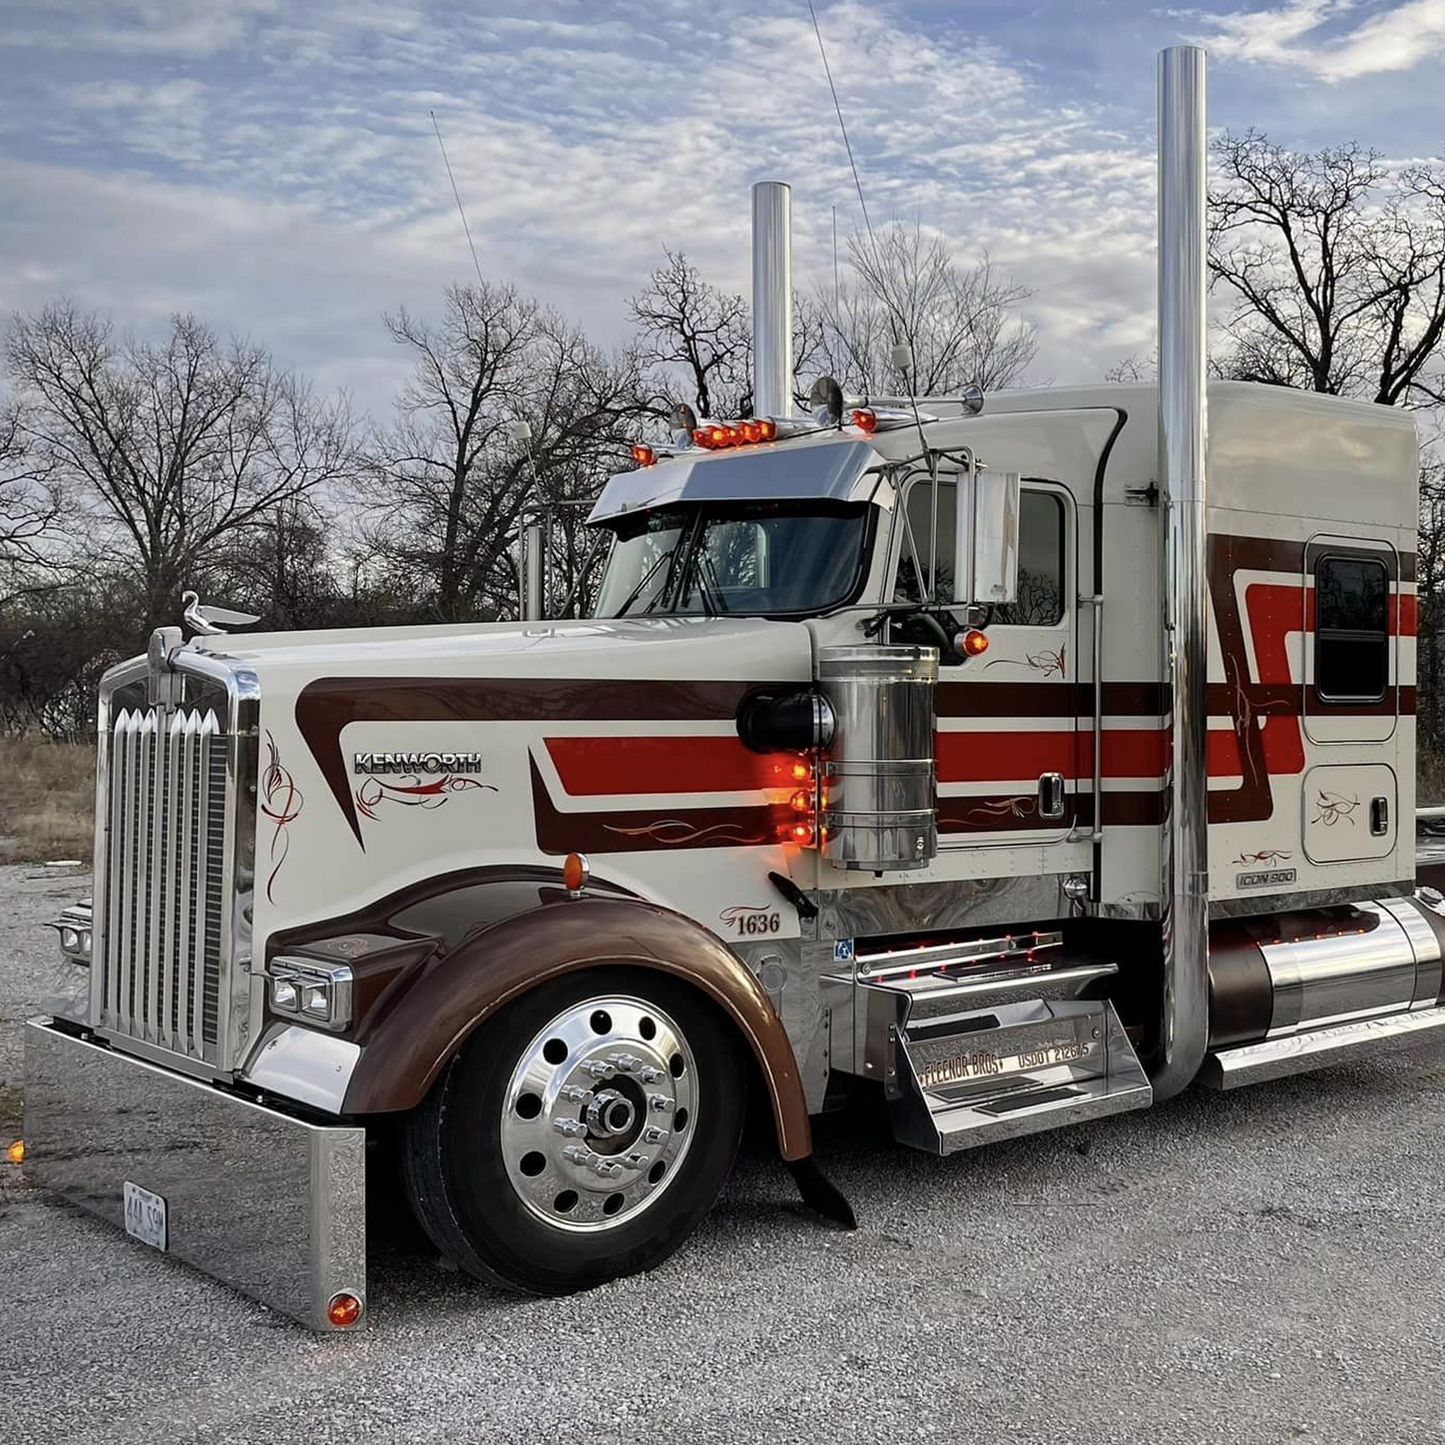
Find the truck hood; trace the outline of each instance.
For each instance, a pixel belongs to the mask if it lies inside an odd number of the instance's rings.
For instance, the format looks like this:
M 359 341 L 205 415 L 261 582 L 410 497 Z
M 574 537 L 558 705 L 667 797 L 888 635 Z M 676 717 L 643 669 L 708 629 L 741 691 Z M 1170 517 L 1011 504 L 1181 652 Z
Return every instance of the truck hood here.
M 811 672 L 810 632 L 804 624 L 751 619 L 654 617 L 525 624 L 470 624 L 224 635 L 196 639 L 192 647 L 233 661 L 255 672 L 263 684 L 290 681 L 300 684 L 319 677 L 436 676 L 586 678 L 644 678 L 767 680 L 795 676 L 800 659 Z

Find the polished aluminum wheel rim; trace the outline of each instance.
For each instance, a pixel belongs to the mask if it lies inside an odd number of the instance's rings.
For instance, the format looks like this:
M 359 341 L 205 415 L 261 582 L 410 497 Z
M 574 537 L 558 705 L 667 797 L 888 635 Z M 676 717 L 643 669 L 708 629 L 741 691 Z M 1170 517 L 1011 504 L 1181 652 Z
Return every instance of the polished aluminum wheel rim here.
M 528 1211 L 554 1228 L 595 1233 L 612 1229 L 635 1217 L 668 1188 L 695 1132 L 696 1068 L 692 1051 L 680 1029 L 666 1013 L 638 998 L 600 997 L 580 1002 L 554 1018 L 524 1049 L 506 1089 L 500 1139 L 506 1175 Z

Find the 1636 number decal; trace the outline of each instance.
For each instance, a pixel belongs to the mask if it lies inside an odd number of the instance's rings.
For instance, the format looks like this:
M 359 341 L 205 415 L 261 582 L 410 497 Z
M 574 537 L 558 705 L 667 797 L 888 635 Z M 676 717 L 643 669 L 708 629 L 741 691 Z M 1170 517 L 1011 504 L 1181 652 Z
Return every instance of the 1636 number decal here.
M 740 937 L 764 936 L 778 933 L 781 928 L 781 917 L 779 911 L 743 905 L 735 905 L 722 911 L 720 918 L 724 925 Z

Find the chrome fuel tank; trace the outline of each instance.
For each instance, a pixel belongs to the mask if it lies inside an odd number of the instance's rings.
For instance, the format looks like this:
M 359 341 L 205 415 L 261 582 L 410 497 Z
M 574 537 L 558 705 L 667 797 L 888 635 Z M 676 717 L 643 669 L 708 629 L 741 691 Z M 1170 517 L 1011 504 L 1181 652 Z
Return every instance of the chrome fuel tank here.
M 1445 933 L 1445 917 L 1422 895 L 1215 923 L 1210 933 L 1211 1048 L 1276 1040 L 1357 1020 L 1435 1007 L 1442 992 L 1442 937 Z

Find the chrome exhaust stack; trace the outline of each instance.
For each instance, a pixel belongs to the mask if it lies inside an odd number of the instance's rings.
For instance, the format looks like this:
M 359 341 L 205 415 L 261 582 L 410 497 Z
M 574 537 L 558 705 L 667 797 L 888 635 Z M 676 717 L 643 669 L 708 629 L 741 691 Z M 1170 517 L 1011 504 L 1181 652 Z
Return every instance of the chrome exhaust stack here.
M 786 182 L 764 181 L 753 184 L 752 189 L 753 416 L 778 418 L 791 416 L 793 384 L 792 326 L 791 190 Z
M 1208 1030 L 1208 800 L 1206 755 L 1208 626 L 1206 480 L 1207 410 L 1206 377 L 1206 52 L 1197 46 L 1174 46 L 1160 52 L 1158 76 L 1158 244 L 1159 438 L 1162 540 L 1163 676 L 1170 690 L 1172 743 L 1165 780 L 1161 843 L 1162 1003 L 1159 1044 L 1149 1070 L 1156 1100 L 1177 1094 L 1196 1076 L 1206 1053 Z

